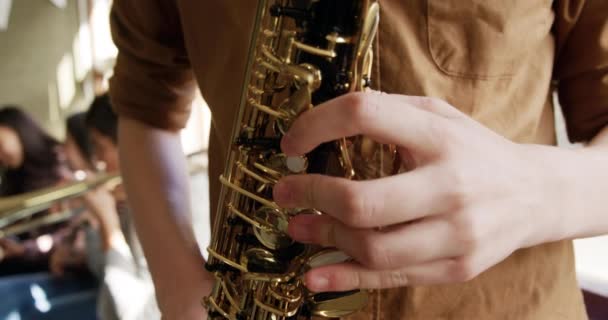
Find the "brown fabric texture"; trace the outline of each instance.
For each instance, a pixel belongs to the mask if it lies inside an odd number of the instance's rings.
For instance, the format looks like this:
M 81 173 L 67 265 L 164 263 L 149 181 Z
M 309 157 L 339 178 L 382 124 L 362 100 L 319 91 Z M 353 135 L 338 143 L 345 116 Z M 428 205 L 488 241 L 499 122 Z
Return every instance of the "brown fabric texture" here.
M 389 93 L 431 96 L 442 98 L 494 131 L 518 143 L 555 144 L 552 92 L 556 88 L 565 113 L 570 138 L 577 141 L 590 140 L 608 121 L 608 0 L 512 0 L 379 0 L 382 7 L 375 70 L 376 88 Z M 185 125 L 191 100 L 197 83 L 212 111 L 213 120 L 210 149 L 211 213 L 215 211 L 219 188 L 218 177 L 223 168 L 234 115 L 238 107 L 256 2 L 251 0 L 214 1 L 159 0 L 115 0 L 112 15 L 113 34 L 120 51 L 115 73 L 111 83 L 111 94 L 117 111 L 121 116 L 134 118 L 160 128 L 175 130 Z M 348 319 L 403 319 L 412 320 L 457 319 L 505 319 L 526 320 L 587 319 L 575 275 L 573 250 L 570 240 L 520 250 L 472 281 L 460 284 L 401 288 L 374 292 L 367 309 Z

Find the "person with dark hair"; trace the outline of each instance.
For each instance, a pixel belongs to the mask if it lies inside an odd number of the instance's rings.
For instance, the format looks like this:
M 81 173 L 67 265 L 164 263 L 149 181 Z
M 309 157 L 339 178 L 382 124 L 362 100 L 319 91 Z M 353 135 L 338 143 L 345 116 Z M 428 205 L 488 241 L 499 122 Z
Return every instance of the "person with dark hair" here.
M 114 142 L 117 142 L 117 135 L 118 119 L 112 108 L 111 102 L 109 97 L 107 94 L 98 97 L 95 99 L 87 112 L 85 118 L 86 126 L 98 133 L 109 138 Z
M 59 142 L 48 134 L 36 121 L 18 107 L 14 106 L 0 107 L 0 163 L 5 169 L 0 186 L 0 196 L 11 196 L 33 191 L 58 184 L 66 177 L 67 169 L 61 155 L 61 146 Z M 23 242 L 12 239 L 0 239 L 0 246 L 2 253 L 0 268 L 0 275 L 5 275 L 48 270 L 48 254 L 38 249 L 33 240 Z
M 18 312 L 21 319 L 63 319 L 76 314 L 90 319 L 95 313 L 96 282 L 86 271 L 85 259 L 78 258 L 70 262 L 70 274 L 54 275 L 50 273 L 52 257 L 57 254 L 57 250 L 63 242 L 71 245 L 67 239 L 75 230 L 69 222 L 32 231 L 15 238 L 0 238 L 0 246 L 3 250 L 0 266 L 0 294 L 3 298 L 0 304 L 0 318 L 4 319 L 13 313 Z M 38 123 L 16 106 L 0 107 L 0 163 L 5 169 L 1 187 L 0 196 L 12 196 L 59 184 L 70 177 L 66 155 L 66 147 L 46 133 Z M 50 310 L 43 312 L 37 309 L 31 291 L 32 286 L 36 286 L 45 292 L 47 299 L 57 301 Z M 51 239 L 51 246 L 45 249 L 38 244 L 40 238 Z M 69 129 L 76 145 L 76 135 L 83 142 L 76 130 Z M 86 149 L 79 147 L 79 152 L 84 155 Z M 72 123 L 69 127 L 76 128 L 78 124 Z M 80 127 L 84 129 L 84 122 Z
M 66 135 L 63 147 L 67 162 L 72 170 L 84 170 L 89 171 L 95 168 L 93 157 L 93 149 L 85 120 L 86 116 L 86 112 L 81 112 L 69 116 L 66 122 Z
M 69 222 L 69 226 L 65 236 L 56 245 L 50 257 L 49 266 L 50 270 L 53 274 L 61 276 L 68 272 L 81 269 L 87 269 L 95 273 L 91 265 L 87 265 L 86 241 L 91 241 L 86 237 L 93 238 L 99 238 L 99 226 L 96 220 L 88 210 L 74 217 Z M 62 150 L 65 156 L 65 160 L 71 171 L 75 173 L 79 171 L 86 174 L 92 174 L 95 168 L 92 154 L 93 150 L 88 131 L 85 122 L 86 112 L 80 112 L 69 116 L 66 121 L 66 133 L 64 142 L 62 146 Z M 81 208 L 86 205 L 81 198 L 77 198 L 70 201 L 70 206 L 74 208 Z
M 120 171 L 118 155 L 117 140 L 117 133 L 118 119 L 112 108 L 110 100 L 107 94 L 96 98 L 87 112 L 85 120 L 92 142 L 96 159 L 105 164 L 105 170 L 112 173 Z
M 45 132 L 40 125 L 24 112 L 15 106 L 6 106 L 0 109 L 0 164 L 5 170 L 0 187 L 0 196 L 9 196 L 32 191 L 57 184 L 62 178 L 62 165 L 60 157 L 59 142 Z

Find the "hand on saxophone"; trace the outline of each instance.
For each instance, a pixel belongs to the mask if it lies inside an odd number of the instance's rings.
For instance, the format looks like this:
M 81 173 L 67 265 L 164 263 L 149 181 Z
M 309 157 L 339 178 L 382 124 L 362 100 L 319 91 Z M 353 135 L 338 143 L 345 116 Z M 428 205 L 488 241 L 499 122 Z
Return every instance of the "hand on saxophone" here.
M 518 249 L 560 239 L 563 190 L 554 166 L 547 165 L 556 150 L 545 147 L 516 144 L 491 131 L 442 100 L 432 98 L 370 93 L 356 93 L 343 96 L 323 104 L 301 115 L 282 140 L 282 151 L 291 156 L 306 154 L 321 143 L 356 135 L 365 135 L 381 143 L 396 145 L 408 171 L 397 175 L 375 180 L 357 181 L 318 175 L 294 175 L 283 178 L 274 188 L 274 199 L 281 207 L 318 209 L 326 215 L 301 215 L 290 220 L 289 233 L 296 241 L 338 248 L 354 258 L 355 262 L 319 267 L 305 274 L 305 282 L 309 289 L 316 292 L 349 290 L 357 288 L 383 288 L 468 281 L 501 261 Z

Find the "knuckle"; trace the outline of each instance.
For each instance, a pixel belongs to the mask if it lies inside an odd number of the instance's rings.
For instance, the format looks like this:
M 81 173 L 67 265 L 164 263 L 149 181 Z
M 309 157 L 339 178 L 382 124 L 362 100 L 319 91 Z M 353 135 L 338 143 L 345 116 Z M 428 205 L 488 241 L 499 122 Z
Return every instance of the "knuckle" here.
M 451 168 L 446 170 L 442 175 L 444 182 L 444 188 L 445 192 L 444 197 L 444 203 L 448 204 L 449 208 L 453 211 L 460 211 L 466 209 L 470 202 L 472 195 L 466 175 L 460 168 Z
M 359 92 L 357 93 L 353 93 L 348 95 L 348 101 L 351 107 L 348 111 L 348 115 L 349 114 L 353 123 L 360 126 L 365 124 L 371 121 L 377 116 L 378 112 L 378 106 L 370 95 L 363 93 Z
M 341 232 L 338 230 L 339 226 L 334 223 L 328 223 L 323 225 L 313 237 L 315 241 L 323 246 L 340 246 L 341 239 L 342 238 L 336 235 Z
M 343 272 L 335 273 L 331 273 L 328 277 L 328 282 L 329 284 L 328 289 L 332 291 L 340 291 L 349 290 L 360 287 L 361 283 L 361 276 L 358 272 L 346 270 Z
M 432 96 L 427 98 L 430 105 L 436 107 L 442 106 L 446 105 L 446 101 L 438 97 L 436 97 Z
M 362 242 L 362 259 L 361 263 L 370 268 L 375 269 L 386 269 L 395 267 L 395 258 L 392 253 L 388 248 L 388 246 L 383 245 L 376 237 L 370 236 L 366 236 Z
M 453 148 L 452 140 L 454 135 L 452 133 L 451 128 L 451 124 L 443 118 L 434 116 L 430 116 L 425 118 L 427 119 L 426 123 L 427 133 L 429 135 L 433 145 L 435 149 L 440 151 L 442 155 L 443 154 L 449 154 Z
M 367 209 L 368 205 L 368 201 L 365 196 L 361 193 L 357 184 L 353 183 L 347 183 L 344 188 L 344 209 L 346 213 L 344 223 L 350 226 L 355 227 L 364 227 L 369 223 L 370 219 L 370 215 Z
M 453 232 L 455 235 L 456 240 L 463 253 L 473 253 L 478 251 L 483 242 L 483 231 L 474 214 L 465 211 L 459 214 L 453 221 Z
M 426 109 L 434 113 L 441 115 L 446 118 L 451 119 L 456 119 L 460 117 L 460 112 L 446 101 L 438 97 L 422 97 L 422 106 Z
M 449 273 L 448 277 L 450 282 L 461 283 L 470 281 L 475 278 L 478 274 L 472 259 L 463 257 L 456 260 L 452 263 L 449 269 Z
M 406 286 L 408 283 L 408 277 L 405 271 L 401 270 L 392 270 L 387 272 L 385 277 L 382 277 L 381 286 L 383 288 L 390 288 Z
M 322 176 L 314 174 L 309 176 L 308 186 L 305 191 L 307 204 L 308 204 L 312 206 L 317 206 L 318 204 L 318 198 L 316 193 L 320 190 L 322 182 Z
M 435 111 L 438 107 L 443 105 L 443 100 L 437 97 L 427 96 L 420 98 L 422 99 L 421 103 L 422 105 L 425 109 L 429 109 L 431 111 Z

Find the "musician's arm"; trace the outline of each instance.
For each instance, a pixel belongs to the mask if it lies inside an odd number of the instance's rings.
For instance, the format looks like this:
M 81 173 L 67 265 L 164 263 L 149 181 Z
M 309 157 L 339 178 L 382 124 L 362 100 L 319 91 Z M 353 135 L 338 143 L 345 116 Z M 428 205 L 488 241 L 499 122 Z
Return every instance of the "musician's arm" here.
M 576 154 L 571 158 L 572 162 L 566 167 L 571 173 L 572 179 L 570 184 L 569 201 L 565 202 L 570 204 L 574 210 L 564 210 L 570 213 L 565 215 L 561 225 L 565 233 L 561 238 L 580 238 L 608 234 L 608 199 L 605 192 L 608 188 L 608 125 L 584 148 L 572 152 Z
M 165 319 L 205 319 L 205 312 L 200 303 L 201 298 L 209 291 L 210 277 L 204 270 L 204 262 L 193 234 L 190 217 L 188 176 L 178 132 L 186 124 L 197 87 L 183 41 L 179 12 L 176 1 L 166 0 L 114 0 L 111 16 L 112 33 L 119 52 L 110 88 L 113 105 L 119 117 L 119 143 L 122 171 L 136 227 L 154 282 L 160 309 Z
M 571 207 L 570 214 L 564 220 L 564 228 L 572 227 L 564 236 L 569 238 L 589 236 L 595 234 L 608 233 L 608 205 L 604 191 L 608 189 L 608 110 L 608 48 L 605 44 L 608 30 L 608 2 L 604 1 L 559 1 L 554 4 L 556 16 L 554 31 L 556 42 L 556 59 L 554 76 L 557 81 L 557 91 L 564 116 L 570 141 L 586 143 L 586 147 L 573 152 L 575 161 L 563 166 L 574 174 L 569 195 Z
M 160 307 L 166 319 L 203 319 L 204 310 L 200 305 L 201 298 L 209 293 L 211 284 L 211 277 L 203 268 L 204 262 L 196 242 L 191 225 L 188 177 L 186 162 L 181 149 L 179 135 L 173 132 L 156 129 L 133 120 L 121 118 L 119 126 L 119 135 L 122 170 L 129 199 L 132 209 L 138 234 L 142 243 L 153 277 Z

